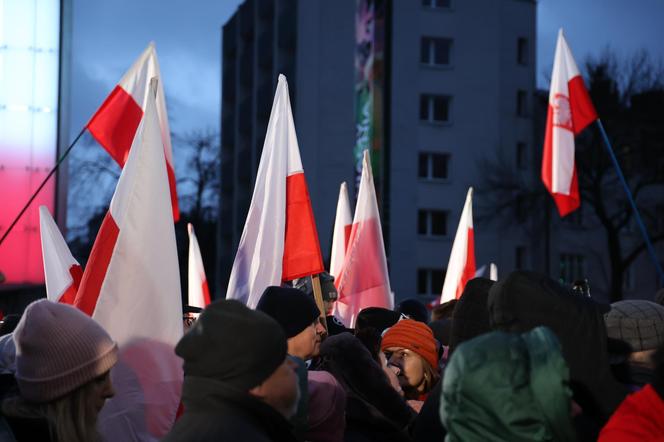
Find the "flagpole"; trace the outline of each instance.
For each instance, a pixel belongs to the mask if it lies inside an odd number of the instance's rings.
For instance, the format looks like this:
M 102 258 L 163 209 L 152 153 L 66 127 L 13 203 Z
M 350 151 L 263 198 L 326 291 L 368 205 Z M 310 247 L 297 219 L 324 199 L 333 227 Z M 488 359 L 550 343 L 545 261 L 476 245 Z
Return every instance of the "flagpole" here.
M 81 137 L 87 128 L 88 127 L 84 127 L 58 160 L 55 165 L 41 183 L 18 214 L 0 239 L 0 245 L 1 245 L 34 200 L 50 178 L 57 170 L 71 150 Z
M 322 291 L 321 287 L 319 274 L 311 275 L 312 287 L 313 287 L 314 299 L 319 309 L 321 321 L 327 332 L 326 313 L 322 296 Z
M 660 283 L 664 285 L 664 272 L 658 260 L 653 246 L 639 212 L 630 189 L 623 174 L 602 123 L 599 117 L 596 121 L 606 147 L 617 174 L 627 195 L 629 202 L 634 213 L 634 215 L 650 255 L 660 279 Z

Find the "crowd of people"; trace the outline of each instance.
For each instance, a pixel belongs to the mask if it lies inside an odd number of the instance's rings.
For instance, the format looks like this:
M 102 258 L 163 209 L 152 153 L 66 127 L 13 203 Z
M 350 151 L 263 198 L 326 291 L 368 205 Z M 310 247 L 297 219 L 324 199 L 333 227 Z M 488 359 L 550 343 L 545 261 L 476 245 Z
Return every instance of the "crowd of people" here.
M 362 310 L 350 330 L 332 315 L 324 316 L 314 300 L 312 284 L 302 280 L 288 286 L 266 288 L 255 311 L 234 300 L 216 300 L 199 313 L 188 309 L 185 319 L 186 332 L 173 351 L 183 360 L 183 382 L 180 412 L 164 441 L 307 441 L 319 442 L 408 441 L 664 441 L 664 292 L 659 292 L 652 300 L 624 300 L 608 306 L 536 272 L 516 271 L 497 282 L 478 277 L 468 282 L 460 298 L 438 306 L 430 313 L 418 299 L 405 300 L 393 310 L 374 307 Z M 28 305 L 19 321 L 7 320 L 0 328 L 0 441 L 102 441 L 96 425 L 97 415 L 114 392 L 109 373 L 118 360 L 118 346 L 93 319 L 69 305 L 40 300 Z M 332 276 L 321 276 L 324 308 L 332 310 L 336 296 Z

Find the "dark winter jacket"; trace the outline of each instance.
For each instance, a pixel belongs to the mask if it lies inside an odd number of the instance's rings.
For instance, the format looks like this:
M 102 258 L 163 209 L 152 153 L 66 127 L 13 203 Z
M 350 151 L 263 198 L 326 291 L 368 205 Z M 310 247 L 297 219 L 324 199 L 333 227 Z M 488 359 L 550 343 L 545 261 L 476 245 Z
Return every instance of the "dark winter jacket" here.
M 222 382 L 200 377 L 186 376 L 183 385 L 183 399 L 184 412 L 163 442 L 256 442 L 281 441 L 286 442 L 295 441 L 291 426 L 286 419 L 271 407 L 258 399 L 229 387 Z
M 318 368 L 330 372 L 344 388 L 347 394 L 345 442 L 363 441 L 390 442 L 411 441 L 408 431 L 416 413 L 410 408 L 402 397 L 393 389 L 381 368 L 361 342 L 349 333 L 342 333 L 325 339 L 321 346 L 321 356 Z
M 488 302 L 488 306 L 492 327 L 496 329 L 521 333 L 541 325 L 548 327 L 554 332 L 561 344 L 563 355 L 569 368 L 574 399 L 581 407 L 585 416 L 590 417 L 601 426 L 618 406 L 627 394 L 627 389 L 616 380 L 610 372 L 607 349 L 607 336 L 603 318 L 606 309 L 589 298 L 573 294 L 565 287 L 543 275 L 524 271 L 515 271 L 491 287 Z
M 571 420 L 571 392 L 568 386 L 569 374 L 555 335 L 546 327 L 538 327 L 522 335 L 495 332 L 482 335 L 460 345 L 451 356 L 443 381 L 440 411 L 441 419 L 448 433 L 444 440 L 448 442 L 463 441 L 509 442 L 550 441 L 566 442 L 576 440 Z

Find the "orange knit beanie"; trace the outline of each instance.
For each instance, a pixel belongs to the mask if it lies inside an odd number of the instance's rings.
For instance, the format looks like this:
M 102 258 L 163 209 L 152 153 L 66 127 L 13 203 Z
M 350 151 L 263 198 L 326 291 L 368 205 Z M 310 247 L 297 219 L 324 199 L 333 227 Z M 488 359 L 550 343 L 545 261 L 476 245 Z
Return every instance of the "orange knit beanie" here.
M 416 353 L 424 359 L 436 370 L 438 369 L 438 361 L 437 344 L 432 331 L 426 324 L 410 319 L 403 319 L 387 330 L 382 339 L 381 344 L 381 350 L 385 350 L 386 348 L 397 347 L 408 349 Z

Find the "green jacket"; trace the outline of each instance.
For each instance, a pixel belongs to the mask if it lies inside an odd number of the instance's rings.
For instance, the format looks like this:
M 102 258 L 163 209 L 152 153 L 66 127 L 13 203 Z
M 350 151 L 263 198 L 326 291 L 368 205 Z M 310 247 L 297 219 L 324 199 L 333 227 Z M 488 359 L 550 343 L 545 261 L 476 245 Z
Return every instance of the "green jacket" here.
M 571 394 L 568 369 L 561 354 L 559 343 L 554 334 L 546 327 L 538 327 L 522 335 L 494 332 L 479 336 L 460 345 L 453 354 L 445 370 L 443 384 L 440 409 L 441 420 L 448 431 L 445 441 L 574 441 L 575 437 L 570 414 Z

